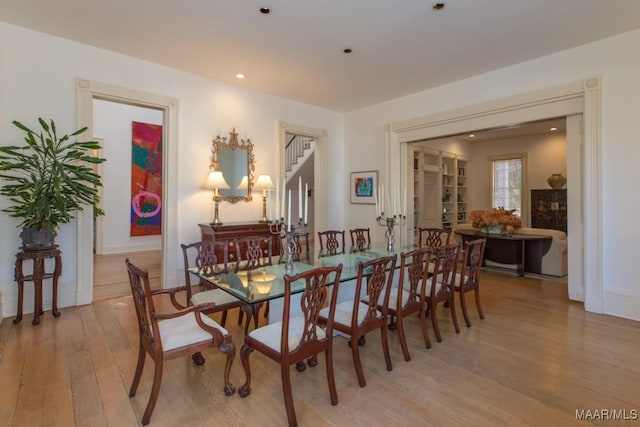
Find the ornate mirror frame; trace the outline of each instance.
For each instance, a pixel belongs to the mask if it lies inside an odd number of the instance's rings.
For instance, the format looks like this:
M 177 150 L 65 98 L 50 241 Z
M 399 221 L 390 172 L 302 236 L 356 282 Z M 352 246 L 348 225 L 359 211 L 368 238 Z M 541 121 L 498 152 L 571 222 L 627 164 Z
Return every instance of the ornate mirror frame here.
M 252 200 L 251 190 L 254 184 L 254 180 L 255 160 L 253 152 L 253 144 L 250 139 L 238 141 L 238 133 L 236 133 L 234 128 L 230 133 L 229 141 L 227 143 L 227 138 L 218 136 L 212 141 L 212 161 L 210 167 L 213 170 L 220 171 L 220 150 L 228 148 L 234 151 L 245 150 L 247 155 L 247 166 L 246 173 L 248 180 L 248 188 L 245 196 L 230 196 L 220 195 L 218 200 L 234 203 L 241 201 L 248 201 Z

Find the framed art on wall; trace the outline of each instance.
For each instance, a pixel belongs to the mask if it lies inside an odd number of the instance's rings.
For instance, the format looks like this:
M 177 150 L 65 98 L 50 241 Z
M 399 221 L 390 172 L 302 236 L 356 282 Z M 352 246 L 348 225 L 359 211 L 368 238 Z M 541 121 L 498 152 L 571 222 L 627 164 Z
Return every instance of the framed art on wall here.
M 351 172 L 350 183 L 350 202 L 353 204 L 375 204 L 374 191 L 378 184 L 378 171 L 362 171 L 360 172 Z

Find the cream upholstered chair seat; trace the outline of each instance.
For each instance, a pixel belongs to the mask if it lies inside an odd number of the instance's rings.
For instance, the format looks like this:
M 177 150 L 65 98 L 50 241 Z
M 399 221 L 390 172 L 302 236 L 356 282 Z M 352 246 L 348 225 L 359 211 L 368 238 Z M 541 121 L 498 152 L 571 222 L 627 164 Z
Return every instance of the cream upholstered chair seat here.
M 442 287 L 442 276 L 440 273 L 436 279 L 435 288 L 435 294 L 439 293 Z M 429 281 L 426 285 L 425 295 L 430 295 L 431 293 L 431 289 L 433 285 L 433 281 Z M 458 276 L 457 272 L 455 276 Z M 459 280 L 459 277 L 456 279 Z
M 278 321 L 253 330 L 248 334 L 251 338 L 262 343 L 280 353 L 281 347 L 282 325 L 282 321 Z M 290 318 L 288 337 L 289 348 L 293 349 L 297 348 L 302 338 L 304 330 L 304 318 L 300 316 Z M 316 334 L 318 339 L 322 341 L 326 336 L 325 330 L 320 327 L 316 327 Z
M 189 315 L 168 319 L 158 321 L 158 326 L 163 346 L 164 351 L 167 351 L 187 346 L 204 341 L 211 340 L 211 334 L 199 327 L 196 320 L 196 313 L 190 313 Z M 208 316 L 201 316 L 202 321 L 206 324 L 219 330 L 223 335 L 227 335 L 228 331 Z
M 210 289 L 210 290 L 199 292 L 192 295 L 191 300 L 192 304 L 195 305 L 212 302 L 214 302 L 218 305 L 232 304 L 238 302 L 238 298 L 221 289 Z
M 336 305 L 335 313 L 334 318 L 334 322 L 338 322 L 347 325 L 351 323 L 354 306 L 353 301 L 349 300 Z M 361 302 L 359 305 L 358 314 L 358 324 L 360 324 L 364 321 L 367 314 L 368 306 L 366 303 Z M 329 312 L 328 308 L 325 308 L 320 311 L 320 316 L 324 317 L 328 316 Z M 378 309 L 378 318 L 382 318 L 382 314 Z

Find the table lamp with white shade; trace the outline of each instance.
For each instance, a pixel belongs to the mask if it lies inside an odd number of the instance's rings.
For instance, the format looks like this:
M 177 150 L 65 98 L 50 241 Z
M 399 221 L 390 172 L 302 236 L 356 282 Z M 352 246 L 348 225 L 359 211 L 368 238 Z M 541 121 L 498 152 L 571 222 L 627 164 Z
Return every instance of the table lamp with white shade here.
M 228 189 L 230 188 L 223 175 L 222 171 L 217 171 L 211 170 L 208 175 L 205 185 L 205 188 L 213 190 L 214 210 L 214 218 L 212 223 L 211 221 L 211 226 L 219 226 L 223 224 L 219 219 L 218 210 L 218 204 L 220 200 L 219 189 Z
M 262 197 L 263 203 L 262 216 L 259 222 L 262 223 L 268 223 L 270 219 L 267 215 L 267 199 L 270 195 L 270 192 L 273 186 L 272 180 L 269 175 L 259 175 L 255 184 L 255 188 L 262 191 Z

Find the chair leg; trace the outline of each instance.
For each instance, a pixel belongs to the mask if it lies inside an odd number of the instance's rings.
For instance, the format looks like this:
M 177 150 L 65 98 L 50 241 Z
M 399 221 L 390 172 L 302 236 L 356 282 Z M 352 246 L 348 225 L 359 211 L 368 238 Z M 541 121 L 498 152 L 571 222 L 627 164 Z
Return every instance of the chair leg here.
M 407 344 L 406 339 L 403 322 L 403 317 L 399 314 L 396 322 L 397 326 L 398 335 L 400 342 L 405 361 L 410 361 L 411 359 Z
M 269 305 L 270 307 L 269 301 L 267 301 L 265 306 L 264 317 L 265 318 L 267 318 L 269 315 Z
M 449 303 L 450 307 L 451 315 L 452 319 L 456 333 L 459 334 L 460 332 L 460 328 L 458 323 L 457 316 L 455 308 L 454 293 L 452 293 L 449 300 L 450 304 Z
M 288 421 L 288 426 L 297 426 L 297 422 L 293 400 L 291 384 L 290 375 L 290 367 L 285 365 L 281 363 L 281 375 L 285 407 L 287 415 Z
M 427 349 L 431 349 L 431 342 L 428 333 L 428 328 L 426 323 L 427 311 L 426 309 L 421 309 L 420 312 L 419 318 L 420 320 L 420 324 L 422 331 L 425 343 Z
M 222 313 L 221 321 L 220 325 L 223 327 L 225 327 L 226 322 L 227 318 L 227 310 L 224 310 Z
M 250 387 L 251 381 L 251 377 L 249 359 L 250 354 L 254 351 L 254 348 L 244 343 L 240 350 L 242 363 L 245 373 L 245 382 L 239 389 L 239 395 L 244 398 L 248 396 L 251 391 Z
M 235 388 L 231 382 L 229 378 L 231 369 L 235 355 L 235 345 L 231 342 L 221 344 L 218 349 L 226 355 L 226 360 L 224 372 L 224 386 L 223 390 L 226 396 L 232 396 L 235 392 Z
M 356 372 L 360 388 L 366 386 L 366 381 L 364 375 L 360 357 L 359 352 L 359 345 L 351 345 L 352 354 L 354 365 Z M 352 337 L 353 339 L 353 334 Z
M 461 289 L 460 288 L 459 294 L 460 304 L 463 316 L 467 327 L 471 327 L 471 324 L 468 312 L 466 303 L 465 292 Z
M 395 317 L 392 315 L 390 315 L 390 320 L 388 325 L 388 329 L 391 330 L 395 330 L 397 329 L 397 325 Z M 398 320 L 399 322 L 399 319 Z
M 484 319 L 485 318 L 480 301 L 479 289 L 477 286 L 474 290 L 475 296 L 476 305 L 478 310 L 480 319 Z
M 381 327 L 381 337 L 383 350 L 386 366 L 387 371 L 392 371 L 392 363 L 390 355 L 388 339 L 388 331 L 386 327 L 386 320 Z
M 326 368 L 326 372 L 331 402 L 334 406 L 338 404 L 338 398 L 334 375 L 332 355 L 332 347 L 330 346 L 325 352 Z
M 163 366 L 163 362 L 162 358 L 158 358 L 155 362 L 155 367 L 152 387 L 148 403 L 142 418 L 142 425 L 147 425 L 149 422 L 157 400 L 159 393 L 160 387 L 162 380 Z
M 430 306 L 430 309 L 429 309 L 434 330 L 436 336 L 437 342 L 442 342 L 442 339 L 437 318 L 436 310 L 436 306 Z
M 138 358 L 135 372 L 131 387 L 130 386 L 129 397 L 134 397 L 136 393 L 144 366 L 146 357 L 146 352 L 140 343 L 139 349 Z

